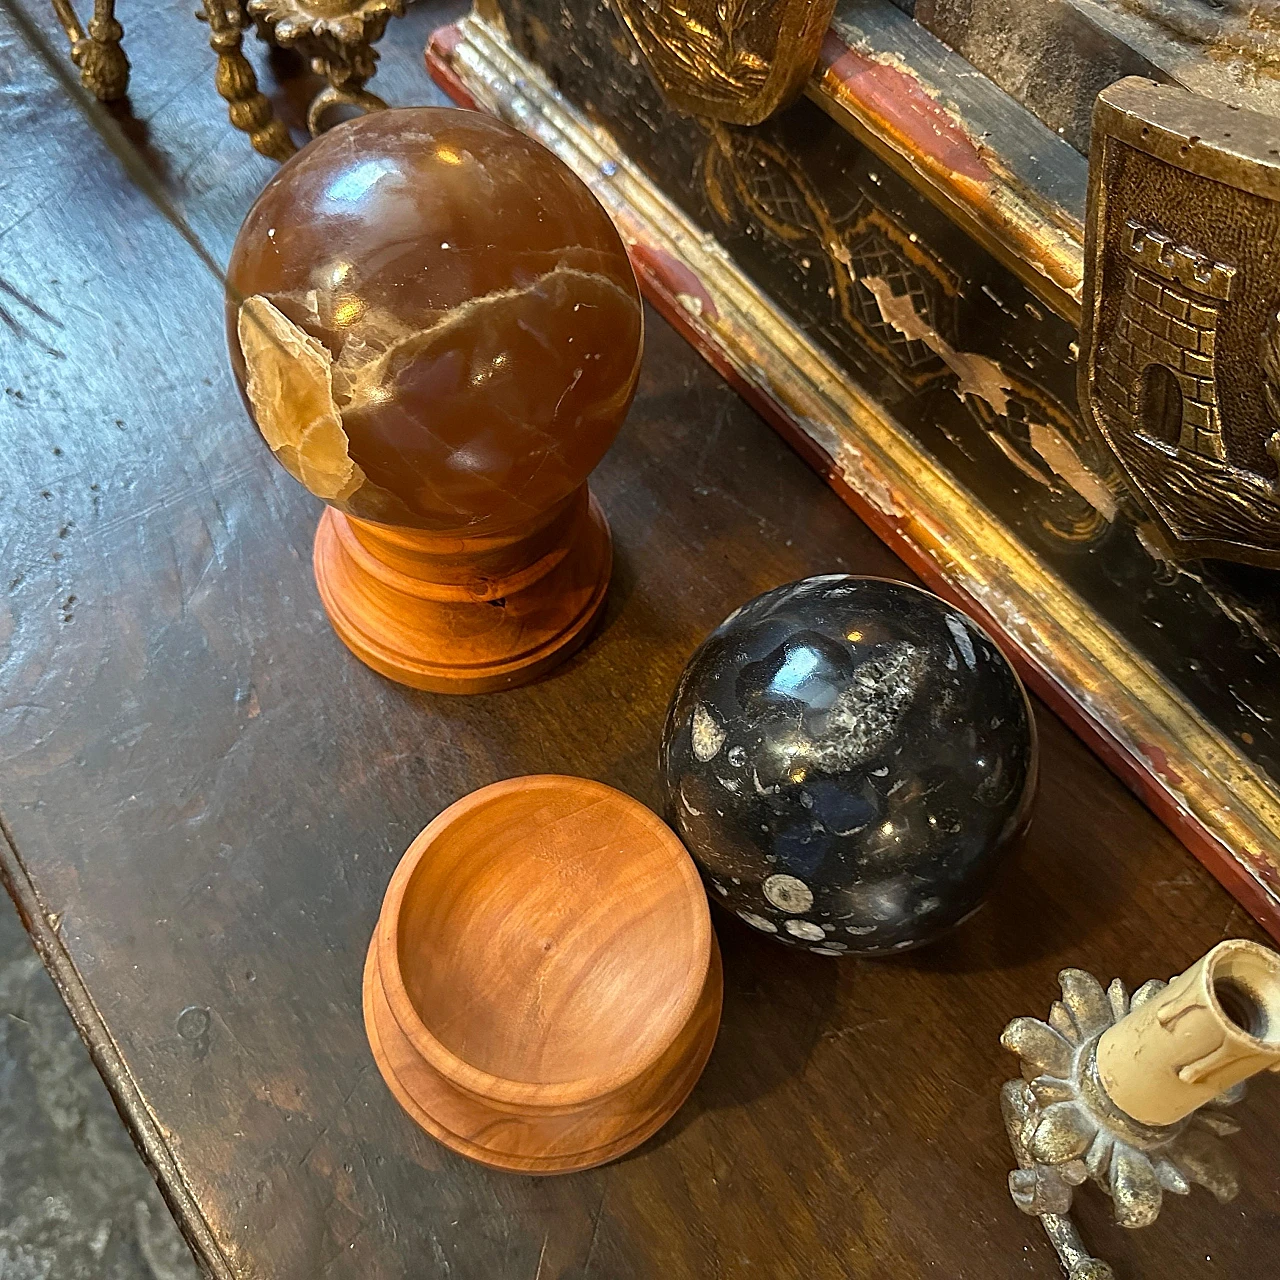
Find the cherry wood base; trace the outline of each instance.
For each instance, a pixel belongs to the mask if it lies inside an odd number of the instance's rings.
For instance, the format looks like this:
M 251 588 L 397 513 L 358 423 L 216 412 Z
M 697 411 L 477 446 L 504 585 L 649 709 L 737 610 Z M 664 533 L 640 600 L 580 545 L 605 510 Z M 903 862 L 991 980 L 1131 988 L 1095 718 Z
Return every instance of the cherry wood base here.
M 326 508 L 315 538 L 314 567 L 322 602 L 339 637 L 356 656 L 379 673 L 405 685 L 440 693 L 483 693 L 531 682 L 571 655 L 588 637 L 603 608 L 612 569 L 611 537 L 603 513 L 585 485 L 534 524 L 499 534 L 468 538 L 371 523 Z
M 366 961 L 363 992 L 364 1023 L 376 1063 L 399 1103 L 422 1128 L 458 1153 L 495 1168 L 530 1173 L 569 1172 L 613 1160 L 647 1140 L 684 1102 L 707 1061 L 720 1022 L 723 978 L 703 884 L 684 846 L 658 816 L 631 796 L 587 778 L 531 774 L 498 782 L 464 796 L 436 817 L 409 846 L 390 880 Z
M 426 1132 L 452 1150 L 482 1164 L 508 1172 L 544 1175 L 581 1171 L 617 1159 L 645 1142 L 680 1109 L 703 1071 L 719 1030 L 723 995 L 722 965 L 718 944 L 712 934 L 710 963 L 702 994 L 688 1023 L 665 1053 L 642 1076 L 600 1101 L 556 1115 L 500 1107 L 459 1090 L 421 1057 L 395 1021 L 378 972 L 376 933 L 367 955 L 363 985 L 364 1020 L 370 1047 L 383 1079 L 404 1110 Z

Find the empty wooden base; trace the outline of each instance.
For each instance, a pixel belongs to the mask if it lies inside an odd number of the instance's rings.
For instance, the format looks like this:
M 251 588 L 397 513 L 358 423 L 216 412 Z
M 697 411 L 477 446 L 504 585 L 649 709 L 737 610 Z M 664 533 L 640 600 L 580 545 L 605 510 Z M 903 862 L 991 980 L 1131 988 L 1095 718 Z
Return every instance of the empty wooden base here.
M 548 1174 L 584 1169 L 617 1158 L 651 1137 L 683 1103 L 704 1068 L 718 1029 L 722 998 L 721 966 L 703 890 L 691 860 L 672 832 L 641 804 L 609 787 L 582 779 L 541 776 L 515 779 L 474 792 L 444 812 L 413 842 L 392 879 L 365 963 L 363 999 L 366 1030 L 377 1065 L 397 1100 L 421 1127 L 452 1150 L 486 1165 L 513 1172 Z
M 711 966 L 695 1020 L 661 1060 L 632 1085 L 591 1106 L 577 1108 L 562 1115 L 523 1113 L 472 1098 L 449 1083 L 418 1055 L 391 1015 L 377 968 L 376 946 L 370 946 L 364 976 L 364 1015 L 367 1034 L 382 1077 L 399 1103 L 421 1128 L 450 1149 L 482 1164 L 505 1171 L 533 1174 L 567 1173 L 594 1167 L 625 1155 L 657 1132 L 681 1107 L 703 1071 L 718 1032 L 722 1000 L 722 970 L 718 946 L 713 941 Z
M 481 693 L 533 681 L 569 656 L 586 641 L 604 606 L 612 565 L 610 533 L 604 515 L 585 486 L 533 523 L 500 534 L 460 537 L 368 522 L 326 508 L 315 539 L 314 568 L 322 602 L 338 635 L 356 656 L 379 673 L 411 687 L 446 693 Z

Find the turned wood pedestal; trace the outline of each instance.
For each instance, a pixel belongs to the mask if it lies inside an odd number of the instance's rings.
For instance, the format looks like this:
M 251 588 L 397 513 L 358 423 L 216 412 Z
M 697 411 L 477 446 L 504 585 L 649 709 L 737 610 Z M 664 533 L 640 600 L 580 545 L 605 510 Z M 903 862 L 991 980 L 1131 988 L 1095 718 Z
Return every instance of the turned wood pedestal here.
M 453 1150 L 489 1166 L 515 1172 L 550 1174 L 589 1168 L 626 1154 L 655 1133 L 683 1103 L 704 1069 L 720 1024 L 723 983 L 719 952 L 697 870 L 675 834 L 643 804 L 612 788 L 584 778 L 543 775 L 509 779 L 472 792 L 439 815 L 410 846 L 391 879 L 367 956 L 362 992 L 366 1032 L 381 1075 L 403 1108 L 427 1132 Z
M 414 687 L 442 693 L 490 692 L 535 680 L 584 644 L 603 608 L 612 567 L 611 535 L 602 511 L 585 485 L 530 526 L 498 534 L 469 538 L 376 524 L 326 508 L 315 538 L 315 575 L 324 606 L 337 634 L 357 657 L 385 676 Z

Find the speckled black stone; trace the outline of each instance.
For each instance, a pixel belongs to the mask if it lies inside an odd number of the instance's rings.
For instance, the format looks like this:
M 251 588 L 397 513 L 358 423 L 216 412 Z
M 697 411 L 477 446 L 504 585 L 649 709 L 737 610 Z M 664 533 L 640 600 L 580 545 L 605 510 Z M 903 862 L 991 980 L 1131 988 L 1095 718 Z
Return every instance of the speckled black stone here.
M 660 752 L 668 817 L 701 868 L 710 896 L 777 940 L 825 954 L 874 954 L 927 943 L 977 908 L 1003 855 L 1026 825 L 1035 784 L 1037 751 L 1032 713 L 1020 681 L 995 643 L 965 614 L 925 590 L 889 580 L 832 575 L 801 580 L 760 595 L 724 621 L 699 648 L 685 669 L 669 710 Z

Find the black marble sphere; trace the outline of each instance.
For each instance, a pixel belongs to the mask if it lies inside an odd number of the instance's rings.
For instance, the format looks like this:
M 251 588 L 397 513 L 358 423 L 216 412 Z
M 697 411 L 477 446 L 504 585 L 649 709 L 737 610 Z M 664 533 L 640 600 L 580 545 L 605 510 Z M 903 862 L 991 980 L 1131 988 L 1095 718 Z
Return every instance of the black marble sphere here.
M 995 643 L 971 618 L 932 594 L 901 582 L 833 574 L 802 580 L 762 594 L 731 615 L 703 643 L 686 667 L 669 709 L 660 753 L 668 820 L 696 859 L 712 898 L 780 941 L 826 955 L 884 953 L 926 943 L 977 908 L 1003 855 L 1027 823 L 1036 778 L 1037 746 L 1031 709 L 1020 681 Z

